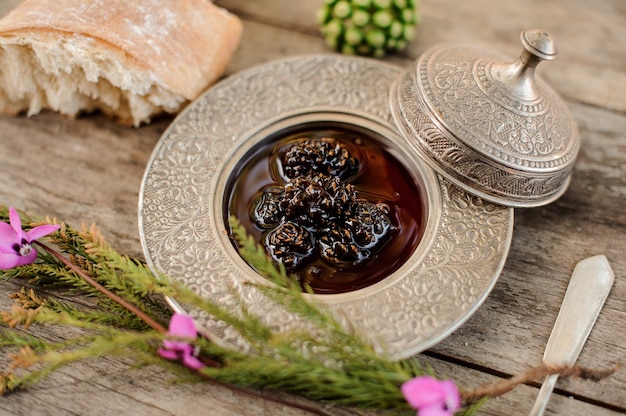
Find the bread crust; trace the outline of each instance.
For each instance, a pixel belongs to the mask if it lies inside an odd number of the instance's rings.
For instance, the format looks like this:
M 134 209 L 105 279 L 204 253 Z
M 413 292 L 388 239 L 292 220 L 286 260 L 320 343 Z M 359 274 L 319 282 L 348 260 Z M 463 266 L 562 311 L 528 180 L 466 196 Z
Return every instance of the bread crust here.
M 71 53 L 74 46 L 85 50 L 75 51 L 90 62 L 77 63 L 87 67 L 109 60 L 108 67 L 92 73 L 90 82 L 100 82 L 103 77 L 116 88 L 141 96 L 153 93 L 156 87 L 182 97 L 186 100 L 192 100 L 221 76 L 239 43 L 242 30 L 241 20 L 206 0 L 144 0 L 140 1 L 120 0 L 26 0 L 0 21 L 0 48 L 11 44 L 33 49 L 34 54 L 46 55 L 44 45 L 53 49 L 61 46 Z M 15 112 L 15 108 L 6 108 L 7 112 Z M 84 72 L 89 77 L 89 69 Z M 47 57 L 37 56 L 41 60 Z M 115 66 L 119 68 L 115 75 Z

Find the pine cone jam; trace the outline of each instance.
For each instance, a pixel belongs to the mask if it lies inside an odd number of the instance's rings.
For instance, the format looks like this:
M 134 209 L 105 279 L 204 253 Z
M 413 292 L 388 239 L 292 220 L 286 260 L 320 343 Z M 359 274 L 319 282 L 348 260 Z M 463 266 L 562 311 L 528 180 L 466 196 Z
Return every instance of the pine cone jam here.
M 335 129 L 305 131 L 287 136 L 259 147 L 243 168 L 232 188 L 229 203 L 228 215 L 235 215 L 251 235 L 255 237 L 274 261 L 283 263 L 290 274 L 319 294 L 343 293 L 364 288 L 380 281 L 398 269 L 411 255 L 421 239 L 425 221 L 422 195 L 413 177 L 392 152 L 375 139 L 356 132 Z

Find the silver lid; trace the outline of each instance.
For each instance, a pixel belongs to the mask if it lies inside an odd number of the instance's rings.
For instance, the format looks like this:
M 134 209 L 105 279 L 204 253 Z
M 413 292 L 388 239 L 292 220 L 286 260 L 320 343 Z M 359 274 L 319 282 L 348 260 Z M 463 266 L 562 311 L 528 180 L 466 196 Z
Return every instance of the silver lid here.
M 493 202 L 515 207 L 539 206 L 552 202 L 564 193 L 570 181 L 570 175 L 579 147 L 579 137 L 576 125 L 567 107 L 555 91 L 534 73 L 539 61 L 554 59 L 558 51 L 550 35 L 544 31 L 535 29 L 521 33 L 522 53 L 518 59 L 511 61 L 479 48 L 461 45 L 441 46 L 429 49 L 415 62 L 413 68 L 398 79 L 391 93 L 392 114 L 401 132 L 426 162 L 445 177 L 464 189 Z

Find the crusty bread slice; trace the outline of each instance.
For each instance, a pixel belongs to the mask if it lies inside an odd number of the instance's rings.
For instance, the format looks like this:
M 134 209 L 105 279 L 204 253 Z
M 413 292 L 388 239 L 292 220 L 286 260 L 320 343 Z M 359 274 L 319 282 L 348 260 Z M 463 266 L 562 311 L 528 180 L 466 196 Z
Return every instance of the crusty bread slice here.
M 0 21 L 0 112 L 14 114 L 25 112 L 31 115 L 48 108 L 73 117 L 80 113 L 100 110 L 124 124 L 139 125 L 159 113 L 175 113 L 220 77 L 238 45 L 242 29 L 241 21 L 235 16 L 205 0 L 26 0 Z

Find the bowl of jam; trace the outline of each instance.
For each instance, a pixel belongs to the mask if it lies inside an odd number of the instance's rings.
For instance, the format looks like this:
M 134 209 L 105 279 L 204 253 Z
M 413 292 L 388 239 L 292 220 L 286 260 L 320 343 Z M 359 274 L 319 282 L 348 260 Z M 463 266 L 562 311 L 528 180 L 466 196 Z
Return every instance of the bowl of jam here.
M 233 170 L 232 186 L 228 190 L 228 208 L 224 211 L 228 218 L 234 216 L 266 251 L 273 261 L 284 264 L 289 274 L 303 287 L 317 294 L 336 294 L 362 289 L 379 282 L 394 272 L 411 257 L 423 234 L 425 223 L 425 197 L 421 191 L 423 187 L 382 136 L 346 124 L 328 122 L 315 125 L 298 124 L 297 129 L 274 133 L 252 148 Z

